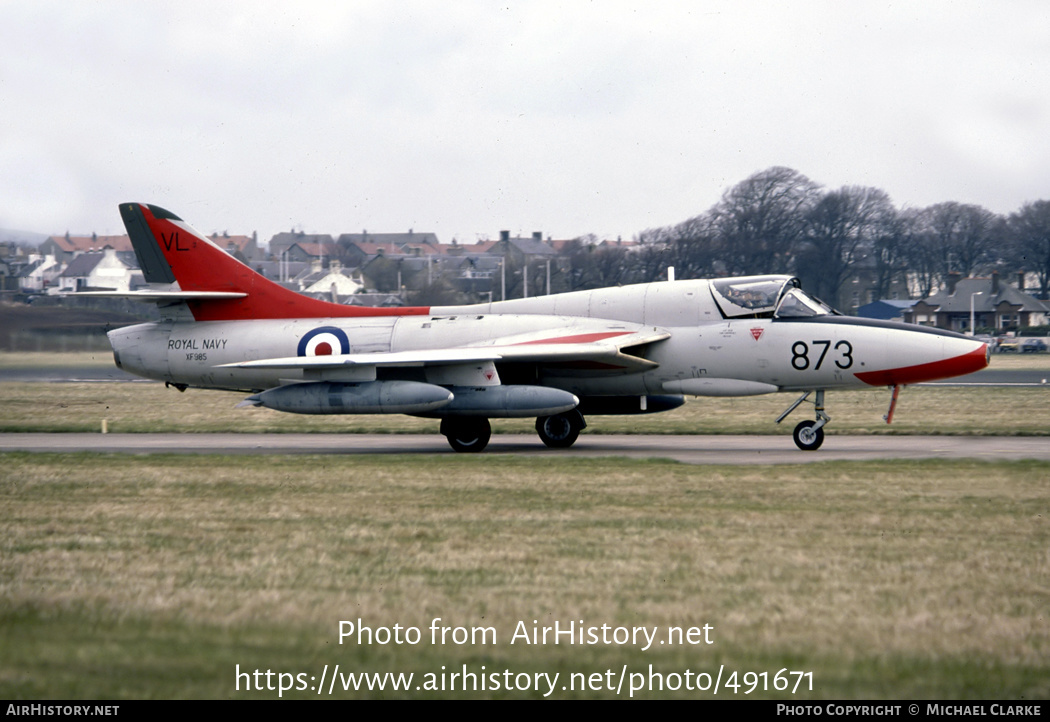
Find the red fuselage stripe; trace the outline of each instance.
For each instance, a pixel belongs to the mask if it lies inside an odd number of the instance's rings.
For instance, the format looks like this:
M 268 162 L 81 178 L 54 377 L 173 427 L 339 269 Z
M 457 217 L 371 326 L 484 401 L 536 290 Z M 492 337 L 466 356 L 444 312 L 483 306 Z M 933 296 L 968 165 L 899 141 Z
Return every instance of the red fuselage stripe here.
M 523 342 L 515 345 L 563 344 L 582 343 L 590 343 L 610 338 L 629 334 L 630 332 L 622 331 L 624 332 L 602 332 L 583 334 Z

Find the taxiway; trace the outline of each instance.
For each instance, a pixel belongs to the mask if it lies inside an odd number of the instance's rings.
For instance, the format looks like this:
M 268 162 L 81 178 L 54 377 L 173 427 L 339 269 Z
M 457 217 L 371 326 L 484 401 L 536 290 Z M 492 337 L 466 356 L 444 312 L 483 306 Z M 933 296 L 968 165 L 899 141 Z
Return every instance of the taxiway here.
M 789 435 L 583 435 L 571 450 L 546 449 L 533 435 L 494 435 L 487 450 L 478 456 L 517 454 L 571 458 L 600 457 L 659 458 L 694 464 L 791 464 L 838 460 L 941 459 L 965 458 L 992 461 L 1030 459 L 1050 462 L 1050 445 L 1045 437 L 842 435 L 829 435 L 819 452 L 801 452 L 794 445 Z M 220 454 L 427 454 L 456 456 L 439 434 L 168 434 L 0 433 L 0 451 L 61 452 Z

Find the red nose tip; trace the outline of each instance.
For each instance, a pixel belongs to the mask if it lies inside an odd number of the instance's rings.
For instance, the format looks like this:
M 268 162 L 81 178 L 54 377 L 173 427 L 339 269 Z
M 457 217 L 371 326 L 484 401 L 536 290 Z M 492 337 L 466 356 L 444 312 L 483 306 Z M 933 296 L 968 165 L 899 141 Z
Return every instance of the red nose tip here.
M 959 376 L 979 371 L 988 365 L 988 345 L 983 345 L 966 354 L 925 364 L 878 371 L 857 373 L 856 377 L 865 383 L 874 386 L 882 386 L 905 385 Z

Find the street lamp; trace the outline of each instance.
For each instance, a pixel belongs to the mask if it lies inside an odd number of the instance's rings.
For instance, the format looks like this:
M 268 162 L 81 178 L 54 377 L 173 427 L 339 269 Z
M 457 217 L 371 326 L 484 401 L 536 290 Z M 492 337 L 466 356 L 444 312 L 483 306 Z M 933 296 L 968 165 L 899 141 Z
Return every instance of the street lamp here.
M 979 295 L 983 295 L 983 292 L 976 292 L 971 294 L 970 303 L 970 323 L 969 334 L 971 337 L 975 335 L 975 313 L 974 300 L 975 296 Z

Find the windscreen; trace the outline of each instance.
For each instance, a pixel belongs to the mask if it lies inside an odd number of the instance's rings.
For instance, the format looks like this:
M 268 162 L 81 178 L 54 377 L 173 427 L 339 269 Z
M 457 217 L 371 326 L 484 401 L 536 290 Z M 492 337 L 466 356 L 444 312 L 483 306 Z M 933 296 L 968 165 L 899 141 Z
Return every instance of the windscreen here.
M 837 315 L 836 311 L 819 300 L 802 292 L 798 279 L 787 276 L 758 276 L 752 277 L 720 279 L 712 282 L 712 293 L 725 318 L 801 318 L 825 315 Z
M 800 318 L 836 314 L 834 310 L 819 300 L 809 296 L 798 288 L 793 288 L 784 293 L 775 313 L 775 318 Z

